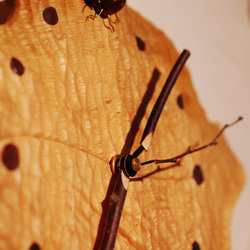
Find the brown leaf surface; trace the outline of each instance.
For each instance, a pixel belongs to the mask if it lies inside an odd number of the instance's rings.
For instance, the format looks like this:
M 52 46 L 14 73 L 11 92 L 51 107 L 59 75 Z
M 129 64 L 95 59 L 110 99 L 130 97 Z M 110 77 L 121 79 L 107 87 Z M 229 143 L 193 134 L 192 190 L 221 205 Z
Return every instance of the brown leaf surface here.
M 95 243 L 102 211 L 102 202 L 105 197 L 111 176 L 108 162 L 113 155 L 122 152 L 127 153 L 136 149 L 152 107 L 178 55 L 171 41 L 160 31 L 126 6 L 119 12 L 120 24 L 115 25 L 116 32 L 112 33 L 105 28 L 101 19 L 84 23 L 86 16 L 93 12 L 88 8 L 82 13 L 83 1 L 21 1 L 11 20 L 0 26 L 0 148 L 1 152 L 0 173 L 0 249 L 29 249 L 34 242 L 42 249 L 92 249 Z M 244 183 L 244 177 L 242 169 L 222 137 L 217 146 L 186 157 L 181 161 L 181 166 L 160 172 L 141 181 L 131 182 L 124 207 L 116 243 L 116 249 L 192 249 L 192 244 L 196 241 L 202 249 L 230 249 L 230 224 L 233 207 Z M 150 150 L 139 157 L 142 161 L 157 158 L 168 158 L 184 152 L 188 146 L 201 145 L 210 141 L 219 130 L 218 126 L 208 123 L 192 86 L 188 70 L 184 69 L 172 92 L 156 129 L 154 139 Z M 4 162 L 5 147 L 10 144 L 18 150 L 19 159 L 18 168 L 9 171 Z M 51 5 L 57 10 L 58 20 L 57 25 L 48 25 L 43 18 L 43 10 Z M 24 67 L 24 74 L 18 75 L 11 68 L 11 58 L 17 58 Z M 193 171 L 196 164 L 201 167 L 204 179 L 202 184 L 198 186 L 193 177 Z M 138 50 L 136 36 L 145 42 L 145 50 Z M 139 174 L 145 174 L 155 169 L 155 165 L 147 165 Z M 179 108 L 176 100 L 181 93 L 184 101 L 184 109 Z

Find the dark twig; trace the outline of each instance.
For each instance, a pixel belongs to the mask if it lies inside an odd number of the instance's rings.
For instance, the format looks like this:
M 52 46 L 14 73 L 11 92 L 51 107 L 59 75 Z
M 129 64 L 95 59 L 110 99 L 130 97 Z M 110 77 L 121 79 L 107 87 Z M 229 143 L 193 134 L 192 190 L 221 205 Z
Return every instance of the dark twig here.
M 155 105 L 151 113 L 150 117 L 143 134 L 141 142 L 141 146 L 134 152 L 133 156 L 129 155 L 117 156 L 112 157 L 110 165 L 111 165 L 111 169 L 116 178 L 116 182 L 112 193 L 110 197 L 109 204 L 109 210 L 105 228 L 104 235 L 101 245 L 100 245 L 102 250 L 114 249 L 115 241 L 122 211 L 127 191 L 129 179 L 129 176 L 134 176 L 137 172 L 140 166 L 139 161 L 136 157 L 144 150 L 148 150 L 150 145 L 155 128 L 163 108 L 173 86 L 178 76 L 186 61 L 190 54 L 187 50 L 184 50 L 180 56 L 174 67 L 171 72 Z
M 224 125 L 224 126 L 219 132 L 213 140 L 209 143 L 195 149 L 193 149 L 190 147 L 187 149 L 189 150 L 184 153 L 179 155 L 172 158 L 161 160 L 156 160 L 158 159 L 148 161 L 146 162 L 141 163 L 142 166 L 145 165 L 152 163 L 158 164 L 170 162 L 177 162 L 178 159 L 182 158 L 187 155 L 190 154 L 197 152 L 211 146 L 216 145 L 217 145 L 218 142 L 217 141 L 218 139 L 222 134 L 225 130 L 225 129 L 234 125 L 243 119 L 243 117 L 239 117 L 237 120 L 229 124 Z
M 151 171 L 151 172 L 139 177 L 132 178 L 131 177 L 130 182 L 133 181 L 131 182 L 136 181 L 143 181 L 144 179 L 149 177 L 155 174 L 163 171 L 168 170 L 175 167 L 180 166 L 181 166 L 180 161 L 176 162 L 176 163 L 166 167 L 160 167 L 159 165 L 156 167 L 158 168 L 153 171 Z
M 149 149 L 152 139 L 154 131 L 159 119 L 164 106 L 171 91 L 184 65 L 190 54 L 191 53 L 187 50 L 183 50 L 182 54 L 179 57 L 173 68 L 170 73 L 162 90 L 152 110 L 144 131 L 141 141 L 141 146 L 138 148 L 142 147 L 147 151 Z M 137 157 L 140 154 L 134 154 L 133 156 Z M 134 152 L 138 152 L 138 149 L 137 150 Z

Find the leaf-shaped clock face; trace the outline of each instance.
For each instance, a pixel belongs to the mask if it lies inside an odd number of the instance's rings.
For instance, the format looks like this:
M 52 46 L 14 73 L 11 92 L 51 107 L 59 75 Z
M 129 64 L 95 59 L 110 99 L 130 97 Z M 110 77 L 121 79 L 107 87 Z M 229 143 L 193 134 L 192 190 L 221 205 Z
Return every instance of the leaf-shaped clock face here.
M 137 148 L 150 112 L 171 68 L 178 56 L 173 44 L 164 34 L 127 7 L 123 8 L 119 15 L 121 22 L 112 34 L 104 27 L 101 19 L 85 23 L 81 13 L 82 3 L 54 3 L 49 6 L 41 2 L 28 5 L 21 2 L 10 20 L 0 27 L 0 150 L 1 154 L 0 171 L 0 249 L 92 249 L 97 242 L 100 229 L 99 223 L 102 216 L 102 202 L 106 196 L 111 176 L 109 161 L 114 154 L 129 153 Z M 238 162 L 233 156 L 222 137 L 218 146 L 185 158 L 181 162 L 181 166 L 162 171 L 140 181 L 131 181 L 116 241 L 116 249 L 229 249 L 229 229 L 232 210 L 243 184 L 243 174 Z M 218 127 L 208 123 L 193 90 L 188 71 L 184 69 L 179 78 L 159 121 L 150 150 L 140 155 L 141 160 L 171 157 L 183 152 L 190 146 L 195 146 L 210 141 L 218 131 Z M 154 170 L 158 166 L 148 165 L 139 173 L 142 175 Z

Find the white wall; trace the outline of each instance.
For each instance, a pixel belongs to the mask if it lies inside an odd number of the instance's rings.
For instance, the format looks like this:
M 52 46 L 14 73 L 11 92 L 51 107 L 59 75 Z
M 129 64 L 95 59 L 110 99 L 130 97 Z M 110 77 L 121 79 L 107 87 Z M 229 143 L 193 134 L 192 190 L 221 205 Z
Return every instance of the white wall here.
M 248 157 L 250 153 L 250 105 L 249 99 L 250 93 L 250 0 L 212 0 L 208 1 L 202 0 L 197 1 L 193 0 L 177 0 L 173 1 L 167 0 L 127 0 L 127 4 L 164 31 L 167 36 L 171 38 L 180 52 L 184 48 L 191 50 L 191 56 L 188 62 L 189 69 L 193 78 L 194 85 L 202 105 L 206 111 L 209 119 L 214 122 L 218 122 L 222 126 L 226 123 L 232 121 L 240 115 L 244 116 L 244 120 L 236 126 L 231 128 L 226 132 L 226 136 L 233 150 L 243 165 L 248 178 L 250 177 L 250 160 Z M 248 181 L 243 193 L 238 203 L 233 217 L 232 236 L 232 250 L 250 250 L 250 182 Z

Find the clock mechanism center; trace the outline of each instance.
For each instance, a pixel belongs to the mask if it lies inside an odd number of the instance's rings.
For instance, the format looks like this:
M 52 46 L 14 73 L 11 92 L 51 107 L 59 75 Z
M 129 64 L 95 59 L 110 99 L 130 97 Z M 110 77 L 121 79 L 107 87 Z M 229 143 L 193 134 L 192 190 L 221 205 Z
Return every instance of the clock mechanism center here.
M 123 170 L 125 174 L 128 178 L 130 177 L 134 177 L 141 168 L 141 163 L 139 159 L 131 155 L 116 155 L 112 157 L 110 163 L 111 171 L 113 174 L 117 174 L 119 170 L 119 169 Z

